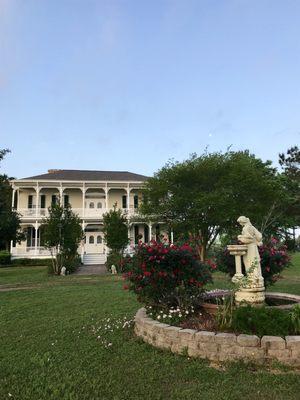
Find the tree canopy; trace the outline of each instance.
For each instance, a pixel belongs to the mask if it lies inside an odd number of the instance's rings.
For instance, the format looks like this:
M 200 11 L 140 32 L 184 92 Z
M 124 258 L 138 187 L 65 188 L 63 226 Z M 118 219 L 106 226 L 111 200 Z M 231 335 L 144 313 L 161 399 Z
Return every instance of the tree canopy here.
M 79 244 L 83 237 L 83 234 L 79 217 L 72 212 L 70 205 L 62 206 L 58 204 L 53 204 L 49 209 L 49 217 L 44 219 L 41 228 L 42 234 L 41 236 L 44 246 L 50 250 L 52 257 L 53 272 L 59 275 L 63 265 L 68 269 L 72 267 L 72 263 L 77 255 L 77 251 Z
M 246 151 L 233 152 L 229 151 L 223 153 L 205 153 L 199 156 L 193 155 L 184 162 L 169 162 L 146 182 L 144 193 L 144 202 L 141 209 L 142 213 L 152 220 L 157 220 L 165 223 L 177 233 L 187 233 L 192 236 L 197 237 L 199 242 L 201 259 L 205 259 L 207 249 L 212 245 L 219 234 L 227 233 L 236 228 L 236 219 L 241 215 L 245 215 L 250 218 L 253 223 L 260 228 L 271 207 L 284 200 L 286 195 L 276 171 L 270 161 L 265 162 Z
M 127 245 L 129 240 L 128 235 L 127 220 L 123 215 L 121 211 L 116 209 L 116 206 L 114 206 L 114 209 L 103 215 L 103 227 L 104 239 L 108 247 L 114 252 L 120 252 L 124 250 Z
M 20 225 L 20 219 L 18 213 L 12 210 L 12 189 L 9 180 L 10 178 L 4 174 L 0 174 L 0 249 L 4 248 L 8 250 L 10 245 L 10 241 L 19 241 L 24 239 L 25 237 L 21 230 Z M 2 149 L 4 150 L 0 150 L 0 162 L 4 159 L 5 155 L 11 151 L 7 149 Z

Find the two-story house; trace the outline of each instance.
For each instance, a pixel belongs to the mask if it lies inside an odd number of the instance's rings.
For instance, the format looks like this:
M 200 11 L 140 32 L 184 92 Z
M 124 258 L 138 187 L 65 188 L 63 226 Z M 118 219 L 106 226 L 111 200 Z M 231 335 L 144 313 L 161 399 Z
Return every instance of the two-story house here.
M 141 189 L 147 177 L 142 175 L 123 171 L 96 171 L 74 170 L 48 170 L 49 173 L 11 181 L 13 191 L 12 206 L 21 216 L 21 226 L 26 234 L 26 240 L 21 243 L 12 243 L 11 248 L 12 258 L 45 258 L 50 256 L 49 251 L 42 246 L 42 239 L 40 229 L 43 220 L 48 214 L 48 208 L 54 202 L 59 201 L 63 204 L 70 204 L 74 212 L 80 217 L 84 234 L 84 239 L 80 245 L 79 250 L 83 263 L 88 264 L 100 264 L 106 261 L 107 249 L 103 239 L 102 225 L 102 215 L 115 206 L 123 210 L 128 219 L 135 216 L 135 222 L 129 223 L 128 234 L 131 244 L 137 244 L 139 239 L 146 242 L 160 235 L 160 226 L 138 221 L 138 210 L 141 200 Z

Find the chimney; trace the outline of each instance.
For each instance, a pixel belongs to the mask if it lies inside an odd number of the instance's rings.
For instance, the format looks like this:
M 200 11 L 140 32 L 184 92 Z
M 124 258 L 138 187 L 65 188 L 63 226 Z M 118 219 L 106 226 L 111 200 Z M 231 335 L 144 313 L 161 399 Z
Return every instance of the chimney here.
M 60 169 L 49 169 L 48 172 L 50 174 L 55 173 L 61 171 Z

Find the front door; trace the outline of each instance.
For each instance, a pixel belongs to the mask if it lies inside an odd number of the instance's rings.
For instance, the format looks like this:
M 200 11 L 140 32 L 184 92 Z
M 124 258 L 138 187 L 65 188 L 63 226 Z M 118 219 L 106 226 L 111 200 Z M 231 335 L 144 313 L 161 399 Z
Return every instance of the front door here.
M 103 254 L 104 250 L 103 244 L 103 240 L 102 236 L 100 232 L 86 232 L 85 239 L 85 253 L 88 254 Z

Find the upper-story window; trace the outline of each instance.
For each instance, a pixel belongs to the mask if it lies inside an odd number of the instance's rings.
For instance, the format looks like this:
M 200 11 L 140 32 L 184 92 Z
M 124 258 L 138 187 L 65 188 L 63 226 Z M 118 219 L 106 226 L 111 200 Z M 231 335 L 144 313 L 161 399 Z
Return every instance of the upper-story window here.
M 138 195 L 134 195 L 134 206 L 135 210 L 137 207 L 138 209 L 139 201 Z
M 45 207 L 46 209 L 46 197 L 45 195 L 41 195 L 40 198 L 40 208 L 44 209 Z
M 102 208 L 102 203 L 100 202 L 97 203 L 97 208 Z
M 30 209 L 34 207 L 33 204 L 33 195 L 28 195 L 28 209 Z
M 101 244 L 102 243 L 102 239 L 101 235 L 98 235 L 97 238 L 97 244 Z
M 94 236 L 90 236 L 89 239 L 89 244 L 94 244 Z
M 127 208 L 127 197 L 128 196 L 124 195 L 122 197 L 122 208 L 125 209 Z
M 89 208 L 93 209 L 95 205 L 94 206 L 94 202 L 90 202 L 89 204 Z

